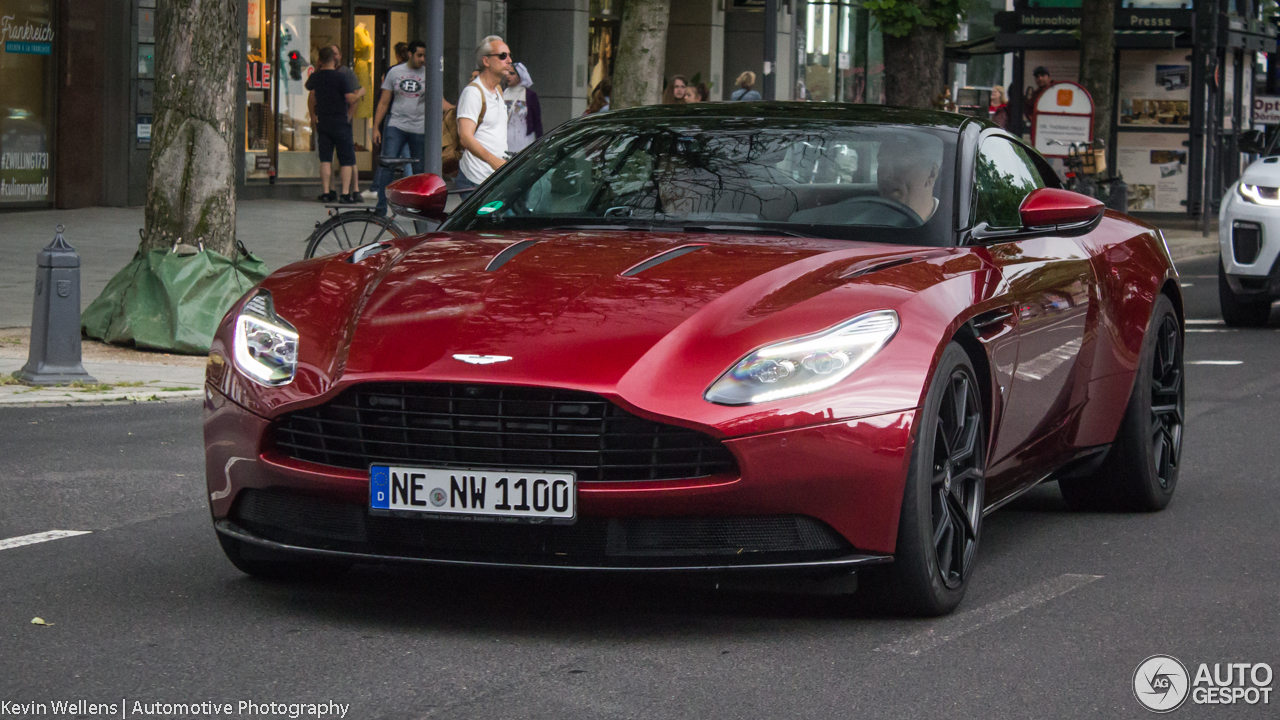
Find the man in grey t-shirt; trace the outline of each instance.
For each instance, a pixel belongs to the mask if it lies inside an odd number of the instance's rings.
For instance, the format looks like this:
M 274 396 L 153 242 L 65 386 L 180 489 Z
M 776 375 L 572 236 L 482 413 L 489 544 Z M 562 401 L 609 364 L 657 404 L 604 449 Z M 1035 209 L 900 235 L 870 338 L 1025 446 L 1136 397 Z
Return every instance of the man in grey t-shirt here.
M 402 147 L 409 145 L 414 175 L 423 173 L 426 74 L 425 76 L 425 43 L 413 40 L 408 46 L 409 56 L 406 62 L 389 69 L 381 86 L 382 92 L 375 112 L 373 136 L 374 143 L 382 143 L 381 155 L 385 157 L 399 157 Z M 374 184 L 379 188 L 378 213 L 385 212 L 386 205 L 385 186 L 390 178 L 390 170 L 384 166 L 379 166 Z M 384 117 L 388 119 L 385 134 L 380 131 Z

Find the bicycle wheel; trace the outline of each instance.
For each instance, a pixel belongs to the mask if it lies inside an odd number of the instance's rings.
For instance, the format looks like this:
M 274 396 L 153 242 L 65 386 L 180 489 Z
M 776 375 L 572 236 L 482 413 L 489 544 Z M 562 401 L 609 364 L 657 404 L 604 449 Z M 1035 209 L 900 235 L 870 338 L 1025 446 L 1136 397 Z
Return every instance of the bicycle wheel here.
M 308 240 L 304 258 L 308 259 L 352 249 L 387 238 L 401 238 L 408 235 L 390 216 L 382 216 L 369 211 L 340 212 L 319 226 Z

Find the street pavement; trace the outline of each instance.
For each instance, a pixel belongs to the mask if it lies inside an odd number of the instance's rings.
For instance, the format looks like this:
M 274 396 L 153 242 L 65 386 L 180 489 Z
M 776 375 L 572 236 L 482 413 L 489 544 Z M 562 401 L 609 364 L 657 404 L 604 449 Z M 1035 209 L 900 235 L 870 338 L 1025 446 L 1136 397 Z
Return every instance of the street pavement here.
M 1066 509 L 1055 484 L 1036 489 L 985 520 L 978 569 L 960 611 L 946 619 L 916 620 L 882 616 L 841 598 L 761 593 L 724 586 L 361 566 L 340 581 L 296 584 L 265 583 L 240 574 L 222 557 L 207 515 L 198 402 L 0 408 L 0 702 L 75 700 L 108 703 L 151 703 L 342 703 L 349 718 L 703 718 L 1147 718 L 1132 692 L 1134 672 L 1145 658 L 1162 652 L 1180 659 L 1194 675 L 1199 663 L 1263 663 L 1280 669 L 1280 492 L 1274 410 L 1280 400 L 1280 312 L 1266 329 L 1234 330 L 1220 324 L 1213 255 L 1180 262 L 1187 304 L 1187 429 L 1179 489 L 1168 509 L 1154 514 L 1075 513 Z M 1278 696 L 1267 705 L 1183 706 L 1172 714 L 1181 718 L 1275 718 Z M 55 530 L 89 533 L 9 548 L 4 540 Z

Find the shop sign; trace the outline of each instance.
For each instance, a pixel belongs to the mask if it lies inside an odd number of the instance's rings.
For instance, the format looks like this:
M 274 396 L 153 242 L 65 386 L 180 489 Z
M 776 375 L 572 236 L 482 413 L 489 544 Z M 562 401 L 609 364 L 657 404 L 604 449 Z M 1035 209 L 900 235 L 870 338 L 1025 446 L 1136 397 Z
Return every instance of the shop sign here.
M 1275 125 L 1280 124 L 1280 97 L 1274 96 L 1254 96 L 1251 116 L 1254 124 L 1269 125 Z
M 4 43 L 5 53 L 21 54 L 50 55 L 54 33 L 52 26 L 46 23 L 28 21 L 20 21 L 13 15 L 0 16 L 0 38 Z
M 272 66 L 267 63 L 252 61 L 246 62 L 246 84 L 249 89 L 271 89 Z
M 1085 88 L 1074 82 L 1055 82 L 1039 94 L 1034 110 L 1032 137 L 1034 148 L 1046 157 L 1068 157 L 1071 144 L 1090 145 L 1093 140 L 1093 122 L 1094 104 L 1091 97 Z
M 1019 30 L 1074 30 L 1080 26 L 1081 10 L 1077 8 L 1030 8 L 1015 12 L 997 14 L 997 24 L 1007 32 L 1015 32 Z M 1119 29 L 1157 30 L 1174 29 L 1188 29 L 1194 26 L 1195 10 L 1177 9 L 1117 9 L 1114 26 Z

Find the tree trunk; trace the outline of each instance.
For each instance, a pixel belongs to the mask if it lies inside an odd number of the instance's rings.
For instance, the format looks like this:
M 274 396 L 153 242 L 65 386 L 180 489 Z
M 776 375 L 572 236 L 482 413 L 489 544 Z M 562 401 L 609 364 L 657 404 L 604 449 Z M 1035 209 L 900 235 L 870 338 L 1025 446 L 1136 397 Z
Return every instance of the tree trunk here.
M 944 49 L 945 33 L 935 27 L 915 26 L 905 36 L 897 37 L 885 34 L 883 38 L 885 99 L 888 105 L 925 109 L 933 108 L 935 100 L 943 90 L 945 85 L 944 64 Z
M 157 4 L 154 115 L 142 252 L 170 247 L 179 241 L 191 245 L 200 244 L 227 257 L 234 256 L 235 230 L 235 163 L 237 70 L 243 60 L 238 0 L 162 0 Z
M 1115 52 L 1115 0 L 1083 0 L 1081 13 L 1080 36 L 1081 51 L 1079 76 L 1080 82 L 1091 95 L 1095 106 L 1094 121 L 1094 136 L 1106 140 L 1108 149 L 1112 144 L 1110 135 L 1113 104 L 1112 84 Z
M 612 81 L 613 89 L 610 108 L 617 109 L 660 103 L 662 98 L 669 10 L 671 0 L 628 0 L 624 5 L 619 44 Z

